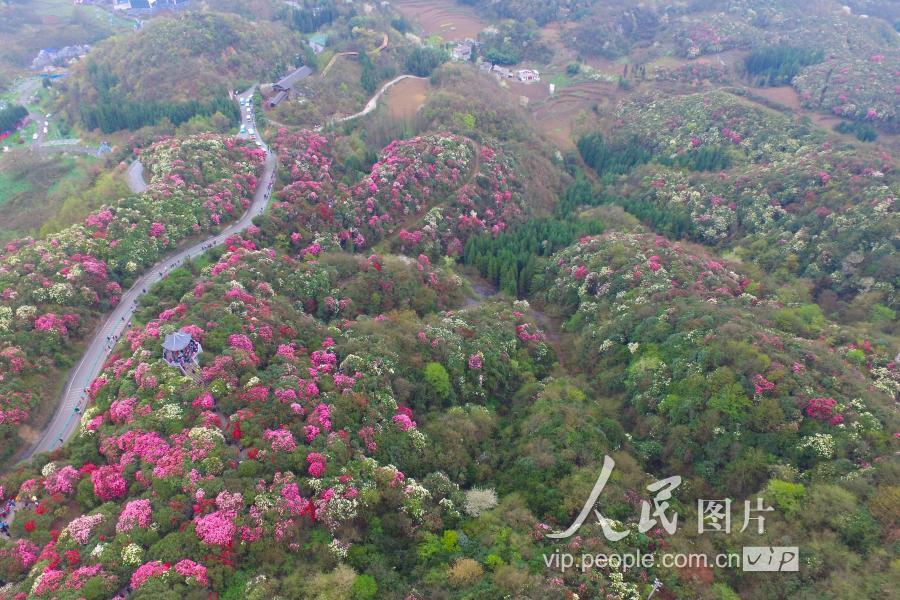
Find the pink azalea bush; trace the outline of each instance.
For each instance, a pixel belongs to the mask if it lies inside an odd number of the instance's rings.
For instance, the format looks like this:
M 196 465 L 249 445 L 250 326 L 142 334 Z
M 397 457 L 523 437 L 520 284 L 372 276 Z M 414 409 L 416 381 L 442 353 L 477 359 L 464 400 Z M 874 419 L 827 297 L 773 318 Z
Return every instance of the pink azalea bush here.
M 195 520 L 196 532 L 199 539 L 206 544 L 214 546 L 227 546 L 231 544 L 237 530 L 234 520 L 234 514 L 230 511 L 216 511 L 200 517 Z
M 70 464 L 56 470 L 45 478 L 44 487 L 49 494 L 62 494 L 67 495 L 72 494 L 75 490 L 75 485 L 80 477 L 80 473 Z
M 114 465 L 105 465 L 95 470 L 91 473 L 91 478 L 95 495 L 100 499 L 104 501 L 114 500 L 125 495 L 128 486 L 121 473 L 118 467 Z
M 150 526 L 152 513 L 152 507 L 150 501 L 146 499 L 141 499 L 128 502 L 120 514 L 115 530 L 119 533 L 127 532 L 135 528 L 146 529 Z
M 296 449 L 297 445 L 295 440 L 290 431 L 284 429 L 266 430 L 262 438 L 271 443 L 272 451 L 291 452 Z

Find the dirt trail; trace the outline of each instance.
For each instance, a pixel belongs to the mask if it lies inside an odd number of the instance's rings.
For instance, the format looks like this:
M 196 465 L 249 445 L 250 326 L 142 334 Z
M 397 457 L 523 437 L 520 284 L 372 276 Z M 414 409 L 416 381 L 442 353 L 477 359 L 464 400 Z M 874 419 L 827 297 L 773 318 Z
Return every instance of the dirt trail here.
M 324 69 L 322 70 L 321 77 L 324 78 L 332 67 L 338 58 L 342 56 L 359 56 L 359 51 L 348 51 L 346 52 L 341 52 L 334 55 Z M 371 51 L 376 54 L 379 53 L 387 47 L 389 42 L 389 38 L 387 33 L 384 33 L 382 44 L 378 47 Z
M 557 355 L 557 360 L 560 369 L 564 372 L 568 372 L 567 365 L 571 365 L 571 342 L 569 338 L 563 334 L 561 321 L 532 306 L 531 311 L 535 321 L 544 333 L 546 343 L 554 349 Z
M 494 297 L 499 291 L 497 287 L 483 278 L 465 272 L 463 275 L 470 285 L 471 289 L 475 292 L 476 297 L 466 297 L 463 308 L 467 309 L 477 307 Z
M 571 365 L 572 348 L 570 338 L 562 332 L 562 324 L 560 320 L 549 315 L 532 305 L 530 312 L 535 322 L 544 334 L 546 343 L 552 347 L 556 353 L 559 368 L 563 373 L 567 372 L 566 365 Z M 492 283 L 466 269 L 461 274 L 475 293 L 477 297 L 467 297 L 463 307 L 465 309 L 475 308 L 494 298 L 499 292 L 498 288 Z

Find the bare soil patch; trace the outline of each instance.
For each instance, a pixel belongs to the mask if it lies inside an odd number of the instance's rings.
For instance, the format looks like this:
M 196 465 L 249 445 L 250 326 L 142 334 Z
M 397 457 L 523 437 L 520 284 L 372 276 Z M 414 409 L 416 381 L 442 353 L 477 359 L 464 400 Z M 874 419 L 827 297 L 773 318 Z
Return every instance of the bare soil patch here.
M 394 119 L 407 120 L 413 118 L 418 111 L 424 104 L 431 87 L 428 79 L 414 79 L 410 78 L 399 82 L 385 92 L 384 99 L 389 113 Z
M 790 86 L 779 86 L 777 87 L 761 87 L 753 88 L 753 92 L 757 95 L 773 102 L 797 111 L 802 109 L 798 93 Z
M 766 87 L 757 87 L 751 88 L 753 93 L 758 96 L 789 109 L 799 116 L 808 116 L 812 122 L 821 127 L 830 130 L 841 121 L 840 117 L 804 108 L 801 104 L 800 97 L 797 91 L 791 86 Z
M 574 148 L 573 132 L 585 113 L 590 113 L 595 106 L 604 109 L 616 103 L 621 94 L 615 85 L 600 83 L 583 83 L 558 90 L 554 95 L 534 107 L 532 112 L 538 127 L 545 136 L 559 147 L 566 150 Z
M 523 96 L 528 98 L 530 102 L 534 102 L 544 100 L 550 97 L 549 88 L 549 84 L 545 82 L 525 83 L 512 80 L 506 80 L 508 88 L 512 93 L 518 96 Z

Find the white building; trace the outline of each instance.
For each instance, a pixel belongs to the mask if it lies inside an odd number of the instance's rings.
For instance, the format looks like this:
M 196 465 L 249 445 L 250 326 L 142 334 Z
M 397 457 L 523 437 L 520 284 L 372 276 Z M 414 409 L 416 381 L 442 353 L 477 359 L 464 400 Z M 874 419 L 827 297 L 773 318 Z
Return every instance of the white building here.
M 516 72 L 516 77 L 519 81 L 528 83 L 533 82 L 540 82 L 540 75 L 537 70 L 529 69 L 521 69 Z

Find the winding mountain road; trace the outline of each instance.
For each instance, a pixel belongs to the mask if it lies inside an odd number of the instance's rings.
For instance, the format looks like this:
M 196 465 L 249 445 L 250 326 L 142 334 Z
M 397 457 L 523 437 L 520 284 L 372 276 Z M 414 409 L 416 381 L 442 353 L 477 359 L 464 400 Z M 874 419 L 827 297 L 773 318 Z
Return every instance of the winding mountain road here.
M 144 192 L 148 187 L 143 177 L 143 165 L 140 160 L 135 160 L 129 166 L 126 171 L 126 182 L 131 192 L 136 194 Z
M 27 460 L 37 453 L 50 451 L 60 446 L 74 434 L 80 422 L 80 412 L 86 407 L 87 395 L 86 389 L 99 374 L 118 339 L 127 328 L 137 306 L 139 298 L 155 283 L 163 279 L 173 270 L 186 261 L 207 252 L 211 248 L 223 244 L 228 237 L 241 232 L 251 225 L 253 218 L 263 213 L 268 204 L 277 164 L 276 157 L 265 144 L 254 126 L 253 137 L 259 146 L 267 152 L 263 170 L 249 208 L 239 220 L 229 225 L 216 235 L 176 252 L 157 263 L 135 282 L 128 291 L 124 293 L 119 303 L 103 323 L 86 348 L 80 362 L 71 372 L 54 416 L 37 442 L 23 451 L 20 460 Z M 237 97 L 252 98 L 255 86 Z M 253 115 L 243 116 L 253 126 Z
M 78 138 L 46 140 L 43 123 L 48 123 L 49 115 L 33 112 L 31 99 L 41 87 L 41 79 L 37 77 L 30 77 L 17 85 L 14 89 L 17 103 L 25 107 L 28 112 L 28 119 L 36 124 L 35 138 L 25 141 L 23 148 L 36 152 L 47 153 L 55 152 L 85 154 L 95 156 L 101 156 L 100 148 L 96 146 L 86 146 Z

